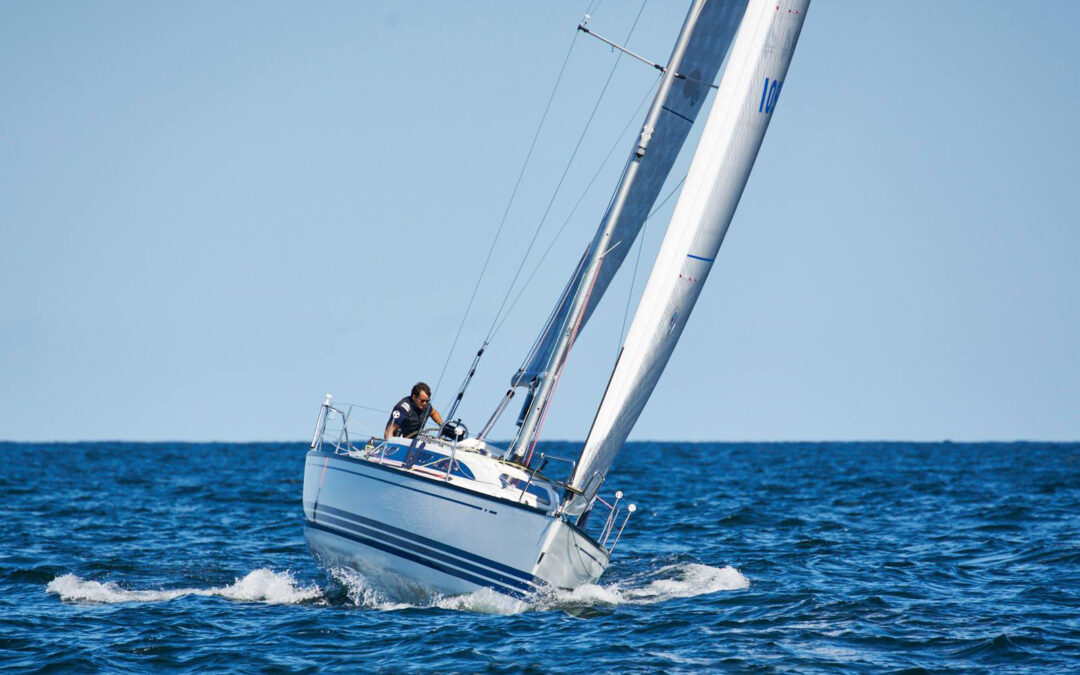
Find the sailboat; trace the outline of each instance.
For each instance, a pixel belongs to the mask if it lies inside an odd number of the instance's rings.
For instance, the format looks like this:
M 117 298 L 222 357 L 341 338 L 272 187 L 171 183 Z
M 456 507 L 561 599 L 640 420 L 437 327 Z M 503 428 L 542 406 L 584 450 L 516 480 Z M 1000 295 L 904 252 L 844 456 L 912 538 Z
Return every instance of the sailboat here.
M 350 408 L 336 406 L 329 395 L 320 408 L 305 465 L 303 496 L 306 540 L 321 564 L 356 570 L 377 588 L 398 597 L 464 594 L 489 589 L 518 603 L 547 588 L 571 589 L 598 579 L 604 572 L 635 505 L 623 503 L 621 491 L 604 498 L 608 473 L 672 354 L 714 262 L 774 112 L 810 0 L 693 0 L 608 209 L 543 329 L 488 423 L 475 437 L 454 423 L 425 429 L 412 438 L 356 437 L 349 427 Z M 563 458 L 537 453 L 537 441 L 570 350 L 601 299 L 654 204 L 712 86 L 718 89 L 655 262 L 579 457 Z M 517 391 L 525 392 L 516 435 L 509 448 L 496 447 L 486 437 Z M 727 56 L 719 85 L 713 84 Z

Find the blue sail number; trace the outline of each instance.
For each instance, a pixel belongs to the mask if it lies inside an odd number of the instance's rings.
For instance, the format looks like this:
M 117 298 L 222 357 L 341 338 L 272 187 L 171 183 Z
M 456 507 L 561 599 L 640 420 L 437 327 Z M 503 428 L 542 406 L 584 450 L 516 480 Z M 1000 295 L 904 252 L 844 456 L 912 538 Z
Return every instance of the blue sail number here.
M 759 105 L 759 113 L 770 114 L 773 112 L 783 83 L 775 80 L 770 81 L 770 78 L 766 77 L 765 79 L 761 101 Z

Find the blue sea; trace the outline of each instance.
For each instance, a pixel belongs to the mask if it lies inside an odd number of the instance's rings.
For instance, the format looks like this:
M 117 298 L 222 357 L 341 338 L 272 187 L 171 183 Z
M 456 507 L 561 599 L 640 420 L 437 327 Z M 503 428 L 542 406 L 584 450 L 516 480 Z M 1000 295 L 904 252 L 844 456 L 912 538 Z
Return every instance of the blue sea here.
M 638 505 L 606 573 L 596 585 L 536 597 L 525 611 L 508 613 L 497 599 L 484 594 L 437 599 L 418 605 L 380 596 L 359 576 L 317 569 L 303 539 L 301 501 L 304 444 L 0 444 L 0 511 L 4 525 L 0 562 L 0 669 L 16 671 L 445 672 L 535 673 L 830 672 L 988 673 L 1080 671 L 1080 444 L 842 443 L 631 443 L 624 451 L 608 483 Z M 542 451 L 566 456 L 574 445 L 550 443 Z

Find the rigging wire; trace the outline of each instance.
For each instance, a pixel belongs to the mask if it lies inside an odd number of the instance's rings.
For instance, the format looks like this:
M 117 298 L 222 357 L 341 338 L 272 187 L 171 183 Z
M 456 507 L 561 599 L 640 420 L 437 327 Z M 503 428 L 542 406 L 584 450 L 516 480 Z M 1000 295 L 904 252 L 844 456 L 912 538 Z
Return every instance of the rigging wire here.
M 575 204 L 537 262 L 492 334 L 492 338 L 499 332 L 546 259 L 559 239 L 566 229 L 581 204 L 604 169 L 616 149 L 621 146 L 624 141 L 624 135 L 638 117 L 642 107 L 652 96 L 662 76 L 658 76 L 652 87 L 648 90 L 627 122 L 586 186 Z
M 520 276 L 525 260 L 527 260 L 559 192 L 596 114 L 622 57 L 621 52 L 612 67 L 568 161 L 528 246 L 522 258 L 522 265 L 519 266 L 490 327 L 485 342 L 490 342 L 508 300 Z M 628 43 L 647 4 L 647 0 L 643 0 L 642 4 L 623 43 Z
M 389 415 L 392 411 L 391 409 L 383 407 L 376 407 L 349 402 L 335 400 L 333 403 L 334 406 L 349 407 L 382 413 Z
M 556 199 L 611 82 L 622 56 L 621 51 L 616 59 L 559 180 L 518 267 L 497 311 L 467 376 L 459 389 L 452 406 L 455 411 L 475 373 L 478 361 L 501 323 L 499 319 L 516 284 Z M 579 30 L 575 33 L 541 120 L 507 206 L 464 314 L 436 384 L 436 391 L 440 387 L 483 278 L 519 186 L 562 78 L 574 46 Z M 624 41 L 628 43 L 636 28 L 647 4 L 647 0 L 643 0 Z M 600 0 L 593 7 L 599 7 Z
M 576 30 L 572 39 L 539 123 L 505 209 L 473 290 L 434 389 L 438 391 L 474 302 L 480 286 L 488 267 L 497 243 L 506 223 L 507 218 L 549 112 L 557 91 L 564 75 L 579 34 Z

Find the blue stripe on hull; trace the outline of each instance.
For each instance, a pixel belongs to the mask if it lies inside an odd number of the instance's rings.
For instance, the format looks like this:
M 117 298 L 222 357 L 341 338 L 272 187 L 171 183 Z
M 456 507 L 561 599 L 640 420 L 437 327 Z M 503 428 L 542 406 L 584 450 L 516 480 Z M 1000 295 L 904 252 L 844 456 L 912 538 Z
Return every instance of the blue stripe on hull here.
M 525 599 L 528 595 L 515 588 L 508 587 L 498 583 L 471 575 L 459 570 L 410 552 L 402 550 L 371 538 L 325 526 L 315 522 L 307 521 L 306 527 L 341 537 L 427 567 L 451 576 L 459 578 L 480 587 L 485 587 L 517 599 Z
M 340 509 L 319 504 L 315 509 L 315 518 L 317 522 L 321 513 L 346 519 L 425 546 L 445 552 L 457 557 L 474 562 L 534 584 L 542 582 L 532 575 L 505 564 L 415 533 L 363 516 Z
M 536 589 L 527 583 L 467 562 L 402 539 L 331 516 L 323 516 L 317 524 L 331 525 L 335 528 L 345 530 L 362 537 L 373 538 L 387 545 L 412 552 L 429 560 L 438 561 L 452 565 L 472 573 L 489 577 L 507 586 L 512 586 L 524 592 L 530 592 Z

